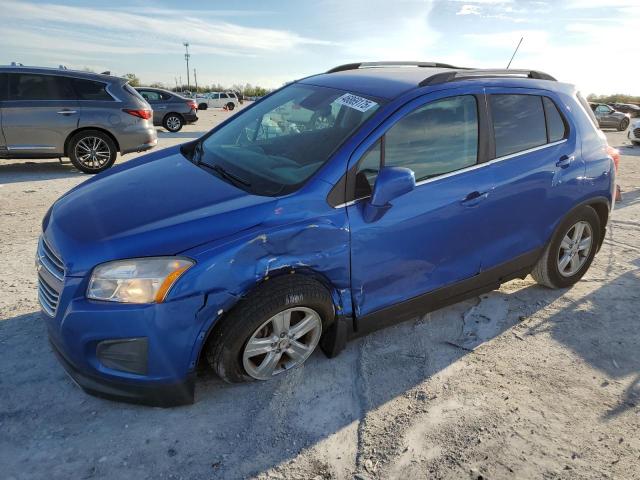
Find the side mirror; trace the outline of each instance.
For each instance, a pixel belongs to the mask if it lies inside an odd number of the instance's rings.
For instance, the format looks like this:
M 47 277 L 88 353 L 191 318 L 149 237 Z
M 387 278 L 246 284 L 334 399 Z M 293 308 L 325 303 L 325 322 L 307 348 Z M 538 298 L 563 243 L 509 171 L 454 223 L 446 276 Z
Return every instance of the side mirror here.
M 371 198 L 364 206 L 363 216 L 366 222 L 372 222 L 378 220 L 391 207 L 390 202 L 394 199 L 411 191 L 415 188 L 415 179 L 414 172 L 408 168 L 396 167 L 384 167 L 379 172 L 374 186 Z
M 378 208 L 388 206 L 389 202 L 394 199 L 411 191 L 415 188 L 415 179 L 414 172 L 408 168 L 396 167 L 385 167 L 380 170 L 375 183 L 371 199 L 369 203 L 373 206 Z

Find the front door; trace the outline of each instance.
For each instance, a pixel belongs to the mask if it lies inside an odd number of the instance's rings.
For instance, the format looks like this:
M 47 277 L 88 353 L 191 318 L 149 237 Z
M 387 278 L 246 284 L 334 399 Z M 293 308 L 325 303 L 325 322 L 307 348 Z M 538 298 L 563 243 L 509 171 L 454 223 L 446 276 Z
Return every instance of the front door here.
M 378 322 L 389 323 L 418 313 L 429 305 L 429 291 L 437 295 L 439 289 L 455 286 L 479 273 L 483 247 L 478 240 L 484 225 L 483 204 L 491 194 L 492 182 L 490 168 L 482 163 L 484 155 L 479 147 L 484 128 L 484 103 L 482 95 L 462 94 L 455 96 L 449 91 L 428 95 L 412 101 L 387 120 L 369 142 L 368 151 L 358 156 L 357 150 L 352 158 L 356 174 L 354 198 L 362 197 L 347 207 L 351 229 L 351 287 L 358 328 L 366 331 L 379 327 Z M 369 222 L 364 214 L 366 196 L 374 185 L 379 165 L 404 167 L 413 169 L 417 183 L 414 190 L 393 200 L 390 207 L 381 218 Z
M 64 144 L 70 133 L 77 128 L 80 116 L 77 101 L 69 79 L 65 76 L 24 73 L 8 73 L 8 99 L 2 103 L 2 127 L 10 156 L 36 156 L 40 154 L 44 156 L 60 155 L 64 154 Z

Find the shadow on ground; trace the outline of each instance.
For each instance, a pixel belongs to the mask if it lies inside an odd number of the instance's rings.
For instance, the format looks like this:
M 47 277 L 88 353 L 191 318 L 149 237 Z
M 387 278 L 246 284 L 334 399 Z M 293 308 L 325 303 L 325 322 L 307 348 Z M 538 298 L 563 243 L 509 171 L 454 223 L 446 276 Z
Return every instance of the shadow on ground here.
M 89 177 L 75 168 L 68 160 L 61 162 L 57 159 L 51 159 L 49 160 L 25 161 L 21 160 L 14 163 L 8 163 L 12 160 L 0 160 L 0 184 L 7 184 L 25 182 L 36 182 L 74 177 Z

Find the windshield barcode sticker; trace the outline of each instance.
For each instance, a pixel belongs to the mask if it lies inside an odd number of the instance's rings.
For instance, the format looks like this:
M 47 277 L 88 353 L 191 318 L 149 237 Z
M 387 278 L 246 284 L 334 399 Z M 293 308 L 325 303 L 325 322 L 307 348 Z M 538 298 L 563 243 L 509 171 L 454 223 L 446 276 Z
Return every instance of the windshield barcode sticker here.
M 373 101 L 353 94 L 347 93 L 336 99 L 337 103 L 357 110 L 361 112 L 365 112 L 371 108 L 377 105 L 377 103 Z

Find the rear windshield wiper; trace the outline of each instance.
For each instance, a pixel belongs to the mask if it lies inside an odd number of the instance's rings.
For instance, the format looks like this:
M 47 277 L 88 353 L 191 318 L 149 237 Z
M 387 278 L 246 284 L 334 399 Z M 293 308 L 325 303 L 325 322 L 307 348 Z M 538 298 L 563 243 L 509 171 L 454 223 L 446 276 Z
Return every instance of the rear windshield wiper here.
M 228 180 L 237 184 L 240 184 L 246 187 L 251 187 L 251 183 L 231 173 L 225 169 L 221 166 L 216 164 L 208 164 L 200 161 L 199 165 L 207 168 L 215 172 L 224 178 Z

